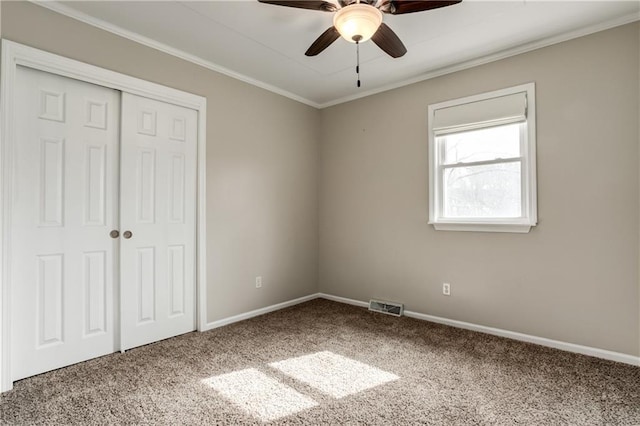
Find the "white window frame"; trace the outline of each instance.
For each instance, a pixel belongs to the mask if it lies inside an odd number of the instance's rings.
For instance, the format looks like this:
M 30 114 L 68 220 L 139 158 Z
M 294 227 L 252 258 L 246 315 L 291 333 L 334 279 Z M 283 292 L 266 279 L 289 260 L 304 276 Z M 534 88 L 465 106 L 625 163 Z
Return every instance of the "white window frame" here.
M 537 222 L 536 152 L 536 119 L 535 96 L 535 82 L 435 104 L 428 105 L 429 193 L 429 224 L 433 225 L 436 230 L 527 233 Z M 443 200 L 442 163 L 443 157 L 436 142 L 436 134 L 434 130 L 434 117 L 437 110 L 505 96 L 526 92 L 526 119 L 521 128 L 525 131 L 521 135 L 521 159 L 516 161 L 521 161 L 522 195 L 522 216 L 518 218 L 449 218 L 443 216 Z M 486 123 L 476 128 L 482 128 L 491 127 Z M 479 163 L 492 163 L 492 161 Z

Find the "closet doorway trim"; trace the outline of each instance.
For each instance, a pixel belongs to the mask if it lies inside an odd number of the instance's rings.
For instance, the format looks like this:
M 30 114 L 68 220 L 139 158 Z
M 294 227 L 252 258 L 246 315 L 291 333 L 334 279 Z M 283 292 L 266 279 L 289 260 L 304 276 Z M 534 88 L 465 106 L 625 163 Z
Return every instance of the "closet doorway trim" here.
M 3 39 L 0 82 L 0 240 L 0 393 L 12 389 L 10 349 L 11 339 L 11 273 L 10 268 L 12 187 L 14 130 L 14 91 L 17 66 L 23 66 L 133 94 L 192 109 L 198 112 L 197 164 L 196 251 L 196 327 L 199 332 L 205 330 L 206 324 L 206 135 L 206 98 L 91 65 Z

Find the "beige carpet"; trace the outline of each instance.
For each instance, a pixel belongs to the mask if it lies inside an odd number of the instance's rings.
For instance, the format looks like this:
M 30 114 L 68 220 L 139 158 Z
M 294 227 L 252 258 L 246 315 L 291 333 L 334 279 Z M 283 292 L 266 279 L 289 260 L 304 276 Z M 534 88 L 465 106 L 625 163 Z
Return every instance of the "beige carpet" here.
M 291 308 L 204 333 L 192 333 L 119 354 L 115 354 L 16 382 L 14 390 L 0 396 L 0 423 L 9 424 L 253 424 L 271 421 L 280 424 L 392 424 L 472 425 L 640 425 L 640 368 L 406 318 L 396 318 L 368 312 L 364 309 L 323 300 L 316 300 Z

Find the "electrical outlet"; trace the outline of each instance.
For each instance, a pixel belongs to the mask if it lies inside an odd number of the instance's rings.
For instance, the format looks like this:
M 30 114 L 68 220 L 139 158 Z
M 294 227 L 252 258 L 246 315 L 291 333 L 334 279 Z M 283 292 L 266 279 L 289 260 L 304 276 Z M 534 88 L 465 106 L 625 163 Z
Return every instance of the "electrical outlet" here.
M 257 288 L 261 288 L 262 286 L 262 281 L 263 281 L 261 276 L 259 276 L 255 278 L 255 287 Z
M 443 295 L 450 296 L 451 294 L 451 288 L 449 283 L 443 283 L 442 289 Z

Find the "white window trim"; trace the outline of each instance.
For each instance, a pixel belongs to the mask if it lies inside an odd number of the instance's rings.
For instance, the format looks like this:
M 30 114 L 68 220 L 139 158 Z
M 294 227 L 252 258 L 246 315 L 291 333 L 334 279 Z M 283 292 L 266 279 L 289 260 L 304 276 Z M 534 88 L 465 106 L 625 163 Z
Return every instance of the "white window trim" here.
M 537 196 L 536 173 L 536 120 L 535 83 L 531 83 L 434 104 L 428 105 L 428 144 L 429 166 L 429 219 L 428 223 L 433 225 L 436 230 L 525 233 L 529 232 L 532 226 L 537 225 Z M 478 218 L 460 219 L 442 218 L 440 214 L 443 200 L 438 199 L 443 193 L 437 189 L 441 186 L 438 170 L 439 163 L 433 126 L 435 111 L 444 108 L 513 94 L 527 92 L 527 134 L 523 141 L 524 146 L 522 150 L 523 206 L 523 217 L 512 219 L 496 219 Z

